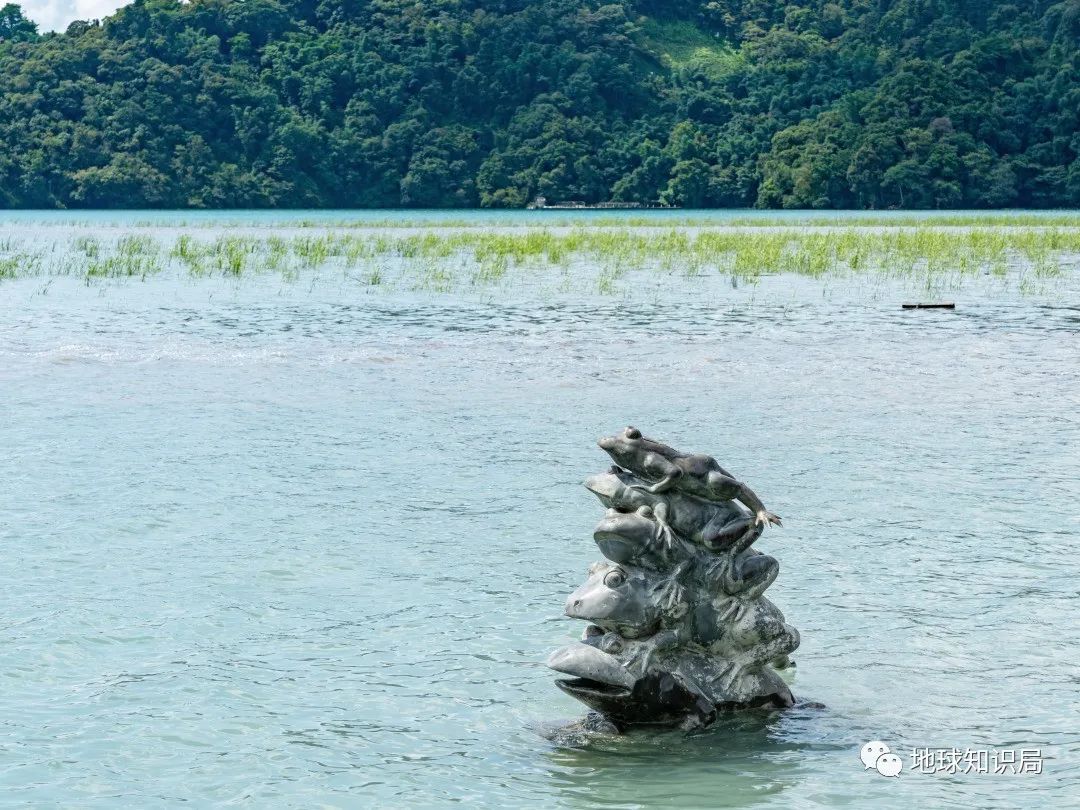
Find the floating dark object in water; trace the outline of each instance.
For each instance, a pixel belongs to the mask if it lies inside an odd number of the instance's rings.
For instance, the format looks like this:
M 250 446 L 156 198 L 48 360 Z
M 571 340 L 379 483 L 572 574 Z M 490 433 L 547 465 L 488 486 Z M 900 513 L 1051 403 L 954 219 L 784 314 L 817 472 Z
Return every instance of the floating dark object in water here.
M 902 303 L 902 309 L 955 309 L 956 307 L 955 303 L 951 302 L 942 302 L 938 303 Z
M 608 561 L 592 565 L 587 581 L 568 597 L 566 615 L 590 622 L 581 641 L 553 652 L 547 665 L 564 676 L 557 686 L 595 711 L 603 726 L 621 731 L 635 726 L 660 725 L 699 728 L 712 724 L 721 713 L 749 708 L 789 708 L 796 698 L 776 670 L 791 666 L 789 656 L 799 645 L 799 633 L 763 594 L 778 574 L 778 561 L 751 548 L 768 525 L 780 522 L 747 487 L 707 456 L 681 454 L 630 429 L 598 443 L 619 464 L 609 472 L 589 479 L 585 484 L 609 509 L 594 533 L 594 540 Z

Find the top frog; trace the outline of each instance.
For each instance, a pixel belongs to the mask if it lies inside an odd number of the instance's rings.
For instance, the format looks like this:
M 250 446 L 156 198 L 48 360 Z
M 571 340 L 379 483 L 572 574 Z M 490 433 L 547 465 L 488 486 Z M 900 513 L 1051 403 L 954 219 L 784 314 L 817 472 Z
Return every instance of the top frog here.
M 770 523 L 781 525 L 780 518 L 768 511 L 754 492 L 721 467 L 714 458 L 704 455 L 684 454 L 662 443 L 645 438 L 637 428 L 627 427 L 621 434 L 602 438 L 598 441 L 599 446 L 608 453 L 617 465 L 642 478 L 655 482 L 648 486 L 640 485 L 634 486 L 654 495 L 674 490 L 713 502 L 739 501 L 754 513 L 756 523 L 762 525 Z

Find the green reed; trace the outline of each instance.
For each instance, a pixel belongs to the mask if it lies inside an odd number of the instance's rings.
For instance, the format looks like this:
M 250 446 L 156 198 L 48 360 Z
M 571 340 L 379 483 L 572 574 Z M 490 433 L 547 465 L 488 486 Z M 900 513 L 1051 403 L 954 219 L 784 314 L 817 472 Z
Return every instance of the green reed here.
M 767 274 L 790 273 L 807 276 L 871 274 L 935 284 L 979 274 L 1003 277 L 1013 272 L 1043 280 L 1059 277 L 1080 262 L 1080 224 L 1047 226 L 1037 217 L 1039 227 L 941 226 L 938 221 L 901 227 L 677 227 L 613 227 L 590 224 L 571 227 L 486 230 L 430 227 L 418 232 L 337 230 L 288 236 L 255 231 L 214 235 L 193 226 L 167 246 L 148 233 L 129 233 L 113 241 L 97 236 L 80 236 L 51 251 L 31 250 L 10 237 L 0 243 L 0 277 L 76 275 L 89 279 L 147 277 L 169 270 L 196 276 L 240 277 L 271 272 L 291 281 L 304 271 L 337 272 L 369 286 L 391 286 L 395 283 L 435 290 L 506 283 L 517 273 L 531 278 L 556 271 L 567 277 L 583 277 L 602 292 L 616 292 L 620 280 L 631 270 L 694 276 L 718 273 L 751 280 Z

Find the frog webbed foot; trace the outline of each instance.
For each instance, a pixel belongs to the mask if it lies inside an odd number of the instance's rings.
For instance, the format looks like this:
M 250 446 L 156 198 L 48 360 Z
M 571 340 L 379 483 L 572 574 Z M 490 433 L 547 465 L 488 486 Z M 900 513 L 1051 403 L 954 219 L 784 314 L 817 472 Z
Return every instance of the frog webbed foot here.
M 675 631 L 663 631 L 651 637 L 640 642 L 633 653 L 626 662 L 625 667 L 631 670 L 636 670 L 642 675 L 646 674 L 650 669 L 658 654 L 677 646 L 679 640 L 678 635 Z
M 724 693 L 730 693 L 732 692 L 737 680 L 746 667 L 746 661 L 740 656 L 735 656 L 730 659 L 717 678 L 715 682 L 720 691 Z
M 630 670 L 636 670 L 643 675 L 649 671 L 658 649 L 658 646 L 650 640 L 642 643 L 626 662 L 625 667 Z
M 763 528 L 770 525 L 782 527 L 781 518 L 765 509 L 761 509 L 755 513 L 755 525 L 759 525 Z

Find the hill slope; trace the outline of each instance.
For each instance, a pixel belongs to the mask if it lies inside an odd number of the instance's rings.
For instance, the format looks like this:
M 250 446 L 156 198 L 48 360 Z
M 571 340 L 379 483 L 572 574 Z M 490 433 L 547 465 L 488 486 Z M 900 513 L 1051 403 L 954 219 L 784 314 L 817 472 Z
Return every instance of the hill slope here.
M 0 11 L 0 207 L 521 206 L 538 193 L 553 199 L 657 201 L 692 206 L 859 207 L 1080 206 L 1080 1 L 916 0 L 613 0 L 144 0 L 99 23 L 74 22 L 64 34 L 39 36 L 14 5 Z

